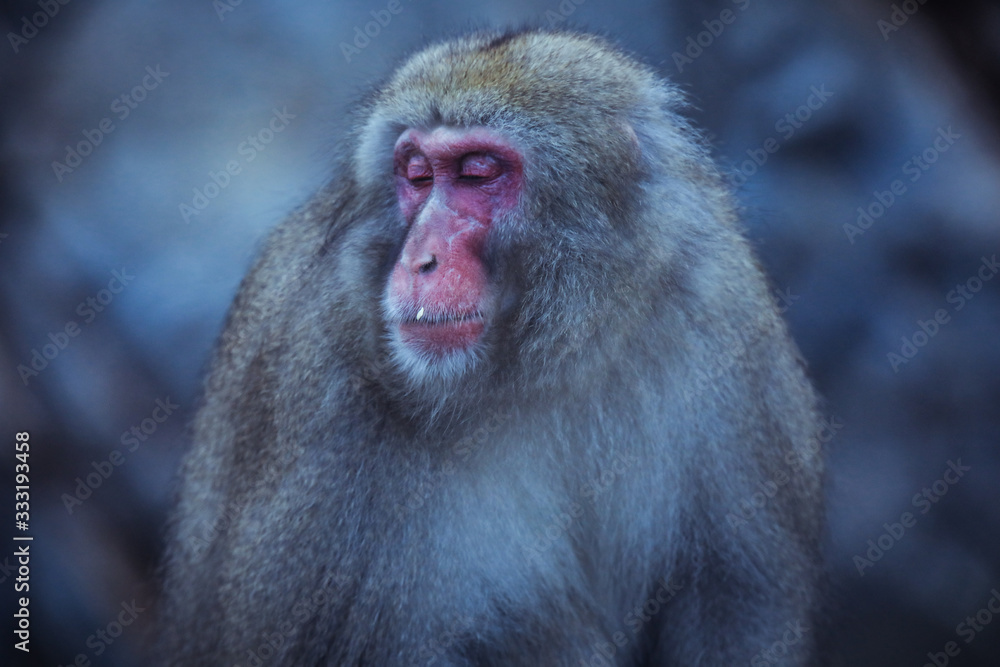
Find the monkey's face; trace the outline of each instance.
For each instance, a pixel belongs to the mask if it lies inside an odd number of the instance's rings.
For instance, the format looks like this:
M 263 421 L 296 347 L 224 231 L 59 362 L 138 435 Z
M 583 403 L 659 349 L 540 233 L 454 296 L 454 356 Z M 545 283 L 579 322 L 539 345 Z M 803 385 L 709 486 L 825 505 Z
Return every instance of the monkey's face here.
M 490 275 L 483 257 L 488 235 L 517 205 L 522 192 L 523 160 L 521 152 L 499 132 L 481 127 L 461 128 L 442 126 L 432 130 L 408 129 L 396 141 L 393 158 L 397 201 L 407 226 L 404 244 L 389 277 L 384 298 L 384 310 L 391 348 L 398 363 L 415 379 L 459 376 L 484 355 L 484 337 L 496 315 L 498 292 L 490 283 Z

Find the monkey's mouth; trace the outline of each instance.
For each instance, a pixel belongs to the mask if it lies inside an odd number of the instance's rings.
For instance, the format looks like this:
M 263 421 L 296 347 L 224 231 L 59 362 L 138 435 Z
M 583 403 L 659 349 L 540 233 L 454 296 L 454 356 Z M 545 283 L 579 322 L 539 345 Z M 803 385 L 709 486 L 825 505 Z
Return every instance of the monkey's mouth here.
M 407 346 L 436 357 L 440 357 L 453 352 L 467 349 L 479 340 L 485 328 L 484 317 L 477 311 L 466 313 L 428 313 L 421 307 L 413 316 L 403 318 L 399 323 L 398 328 L 401 341 Z

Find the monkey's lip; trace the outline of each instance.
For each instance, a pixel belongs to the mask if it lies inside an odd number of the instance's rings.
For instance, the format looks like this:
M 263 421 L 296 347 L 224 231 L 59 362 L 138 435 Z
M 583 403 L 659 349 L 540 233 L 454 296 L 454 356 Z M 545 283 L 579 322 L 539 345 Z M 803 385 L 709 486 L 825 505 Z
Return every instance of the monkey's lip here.
M 406 345 L 435 356 L 443 356 L 448 353 L 469 348 L 480 338 L 485 328 L 483 317 L 479 312 L 463 314 L 433 315 L 424 314 L 421 308 L 419 320 L 415 317 L 403 319 L 398 326 L 401 340 Z

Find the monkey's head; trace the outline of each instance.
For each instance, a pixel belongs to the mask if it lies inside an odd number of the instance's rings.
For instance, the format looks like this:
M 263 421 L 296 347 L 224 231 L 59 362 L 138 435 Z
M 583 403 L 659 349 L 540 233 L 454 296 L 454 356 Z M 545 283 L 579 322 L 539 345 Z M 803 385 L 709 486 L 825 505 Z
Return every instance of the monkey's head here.
M 414 384 L 498 381 L 499 368 L 515 379 L 531 367 L 531 377 L 554 382 L 569 359 L 585 355 L 592 346 L 637 350 L 629 340 L 664 334 L 643 330 L 675 271 L 685 229 L 714 224 L 719 211 L 694 210 L 692 202 L 706 202 L 705 192 L 692 196 L 691 187 L 709 191 L 709 199 L 722 197 L 688 126 L 672 112 L 681 97 L 650 70 L 597 38 L 586 34 L 529 32 L 484 33 L 427 48 L 407 61 L 371 101 L 357 133 L 351 168 L 366 199 L 387 212 L 381 233 L 390 249 L 379 276 L 385 338 L 396 365 Z M 604 352 L 601 357 L 612 363 L 616 355 Z

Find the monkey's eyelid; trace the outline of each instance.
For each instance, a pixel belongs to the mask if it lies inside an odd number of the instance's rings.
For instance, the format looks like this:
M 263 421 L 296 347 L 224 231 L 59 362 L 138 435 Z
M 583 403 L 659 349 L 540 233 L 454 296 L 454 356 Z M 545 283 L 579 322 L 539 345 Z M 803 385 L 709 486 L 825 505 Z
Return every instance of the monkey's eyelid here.
M 501 161 L 497 158 L 488 154 L 475 153 L 465 156 L 461 161 L 459 167 L 459 177 L 465 179 L 491 179 L 500 176 L 504 171 L 504 167 Z
M 429 172 L 413 172 L 405 169 L 399 174 L 412 186 L 422 186 L 430 184 L 433 182 L 433 174 Z
M 414 154 L 407 157 L 400 165 L 400 170 L 405 177 L 412 182 L 417 180 L 430 179 L 433 175 L 432 169 L 427 159 L 422 155 L 418 154 Z

